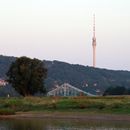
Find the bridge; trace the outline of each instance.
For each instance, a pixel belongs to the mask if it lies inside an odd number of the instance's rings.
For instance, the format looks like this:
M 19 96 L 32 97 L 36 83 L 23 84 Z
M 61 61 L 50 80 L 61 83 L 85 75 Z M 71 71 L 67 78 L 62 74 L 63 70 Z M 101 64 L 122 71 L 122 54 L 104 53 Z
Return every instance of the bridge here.
M 90 96 L 96 96 L 88 92 L 82 90 L 71 85 L 67 83 L 65 83 L 60 86 L 57 86 L 56 88 L 52 90 L 47 93 L 48 96 L 79 96 L 83 95 Z

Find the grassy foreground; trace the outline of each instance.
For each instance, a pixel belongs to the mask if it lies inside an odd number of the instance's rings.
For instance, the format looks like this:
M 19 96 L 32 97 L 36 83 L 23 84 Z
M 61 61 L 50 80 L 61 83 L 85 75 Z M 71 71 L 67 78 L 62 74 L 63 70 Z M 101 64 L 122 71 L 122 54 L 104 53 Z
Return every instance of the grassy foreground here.
M 130 96 L 116 96 L 114 97 L 61 97 L 63 98 L 59 97 L 34 97 L 16 98 L 0 98 L 0 115 L 4 115 L 15 114 L 15 112 L 35 112 L 56 112 L 54 111 L 63 112 L 76 112 L 95 113 L 99 113 L 118 114 L 130 114 Z

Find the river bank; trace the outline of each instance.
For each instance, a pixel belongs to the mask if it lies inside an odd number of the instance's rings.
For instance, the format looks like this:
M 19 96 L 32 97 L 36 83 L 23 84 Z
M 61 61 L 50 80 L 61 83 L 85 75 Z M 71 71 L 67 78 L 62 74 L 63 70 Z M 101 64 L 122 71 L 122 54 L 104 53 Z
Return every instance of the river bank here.
M 2 115 L 1 114 L 0 119 L 13 119 L 11 118 L 20 119 L 24 119 L 22 118 L 26 119 L 31 118 L 48 119 L 73 119 L 88 120 L 90 121 L 91 120 L 109 121 L 130 121 L 130 115 L 124 115 L 108 114 L 100 114 L 86 113 L 76 112 L 78 113 L 74 112 L 73 113 L 71 112 L 18 112 L 14 115 Z
M 62 113 L 66 113 L 68 112 L 73 115 L 73 113 L 88 114 L 111 114 L 122 115 L 126 115 L 130 114 L 130 96 L 117 96 L 113 97 L 36 97 L 12 98 L 0 98 L 0 115 L 10 115 L 25 112 L 29 112 L 36 113 L 34 112 L 50 113 L 58 113 L 56 112 Z

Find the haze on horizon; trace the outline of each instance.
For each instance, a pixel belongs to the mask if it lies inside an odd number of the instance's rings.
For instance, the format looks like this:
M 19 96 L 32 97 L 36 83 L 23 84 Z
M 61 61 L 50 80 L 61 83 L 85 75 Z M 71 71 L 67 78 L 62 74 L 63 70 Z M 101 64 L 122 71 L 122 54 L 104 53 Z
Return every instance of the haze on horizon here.
M 56 60 L 63 61 L 75 64 L 79 64 L 91 66 L 92 64 L 92 36 L 93 16 L 94 12 L 96 16 L 96 23 L 97 53 L 97 67 L 110 69 L 121 70 L 130 70 L 130 62 L 129 58 L 130 52 L 129 50 L 130 46 L 130 0 L 79 0 L 15 0 L 1 0 L 0 3 L 0 46 L 0 54 L 4 55 L 13 56 L 24 56 L 35 57 L 40 59 L 51 60 Z

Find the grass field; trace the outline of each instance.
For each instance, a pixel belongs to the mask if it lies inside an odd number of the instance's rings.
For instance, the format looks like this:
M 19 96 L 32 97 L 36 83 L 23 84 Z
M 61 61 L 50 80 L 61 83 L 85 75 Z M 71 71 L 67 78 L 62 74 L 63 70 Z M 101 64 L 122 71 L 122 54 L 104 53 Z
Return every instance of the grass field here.
M 66 112 L 77 112 L 94 113 L 121 114 L 130 114 L 130 96 L 116 96 L 110 97 L 110 96 L 108 97 L 61 97 L 34 97 L 16 98 L 0 98 L 0 115 L 4 115 L 15 114 L 15 112 L 19 112 L 38 111 L 38 112 L 41 111 L 47 112 L 51 111 L 51 112 L 55 111 Z

